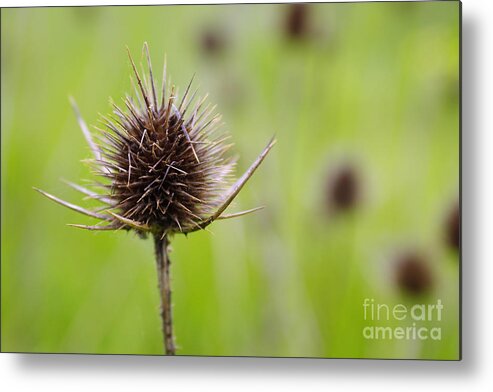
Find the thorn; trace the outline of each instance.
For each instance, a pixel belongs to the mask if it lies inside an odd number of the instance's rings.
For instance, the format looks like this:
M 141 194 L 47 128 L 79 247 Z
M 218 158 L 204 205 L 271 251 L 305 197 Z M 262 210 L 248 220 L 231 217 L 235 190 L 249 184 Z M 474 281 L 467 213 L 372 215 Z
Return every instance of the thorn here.
M 131 63 L 132 68 L 137 80 L 141 93 L 146 105 L 147 109 L 149 109 L 151 105 L 150 104 L 147 94 L 142 83 L 142 81 L 136 67 L 132 57 L 129 49 L 127 45 L 126 47 L 128 56 Z
M 92 136 L 86 124 L 81 115 L 76 103 L 75 99 L 71 96 L 69 96 L 70 103 L 74 112 L 80 128 L 93 154 L 96 159 L 101 159 L 101 152 L 97 145 L 93 142 Z
M 217 219 L 229 219 L 234 218 L 252 213 L 261 210 L 265 208 L 265 206 L 262 206 L 240 212 L 229 214 L 224 214 L 220 215 Z
M 172 104 L 172 108 L 176 116 L 178 116 L 179 121 L 181 121 L 181 128 L 187 140 L 190 144 L 191 148 L 195 158 L 197 161 L 197 163 L 200 163 L 200 161 L 193 146 L 193 144 L 189 135 L 183 123 L 184 123 L 180 114 L 178 110 L 174 104 Z
M 37 188 L 33 187 L 33 189 L 55 202 L 75 211 L 86 215 L 92 217 L 108 221 L 108 216 L 96 213 L 92 211 L 85 209 L 81 207 L 65 201 L 59 198 L 41 190 Z
M 67 224 L 67 226 L 83 229 L 93 231 L 103 231 L 118 230 L 124 226 L 116 226 L 112 225 L 100 226 L 96 225 L 92 226 L 77 224 Z
M 146 231 L 150 231 L 150 227 L 146 225 L 136 221 L 130 220 L 132 219 L 125 218 L 117 214 L 110 211 L 108 211 L 109 214 L 118 220 L 127 225 L 135 229 Z
M 71 182 L 62 178 L 61 181 L 67 185 L 71 187 L 77 191 L 88 196 L 92 198 L 100 201 L 106 204 L 111 205 L 113 204 L 113 201 L 109 198 L 103 196 L 95 192 L 93 192 L 88 189 L 77 184 Z
M 152 68 L 149 51 L 149 47 L 147 42 L 144 42 L 144 45 L 149 72 L 151 87 L 153 95 L 153 98 L 155 110 L 158 110 L 157 98 L 156 93 L 155 84 L 153 75 Z

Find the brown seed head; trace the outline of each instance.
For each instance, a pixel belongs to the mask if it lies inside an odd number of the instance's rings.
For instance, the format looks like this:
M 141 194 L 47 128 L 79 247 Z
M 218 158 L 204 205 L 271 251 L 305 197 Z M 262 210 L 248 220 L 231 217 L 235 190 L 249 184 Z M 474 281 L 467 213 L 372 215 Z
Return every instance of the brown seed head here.
M 396 271 L 396 282 L 399 288 L 405 293 L 412 295 L 420 295 L 429 292 L 432 287 L 433 283 L 432 273 L 425 258 L 420 254 L 412 251 L 401 255 L 397 258 Z
M 346 165 L 333 174 L 329 179 L 326 192 L 327 192 L 327 202 L 330 209 L 337 211 L 345 211 L 353 209 L 358 203 L 360 195 L 360 183 L 358 175 L 355 168 L 349 165 Z
M 226 48 L 227 44 L 225 34 L 225 32 L 222 32 L 217 29 L 210 28 L 204 30 L 201 35 L 200 40 L 201 48 L 204 54 L 211 56 L 218 55 L 223 52 Z
M 445 228 L 445 237 L 447 245 L 452 249 L 459 250 L 460 246 L 460 211 L 458 203 L 450 211 L 446 221 Z
M 167 95 L 165 82 L 159 97 L 156 90 L 150 61 L 148 62 L 149 72 L 148 80 L 141 80 L 131 58 L 141 98 L 136 100 L 127 96 L 124 102 L 126 110 L 114 105 L 113 118 L 102 117 L 106 128 L 103 132 L 100 147 L 102 160 L 94 162 L 99 168 L 99 173 L 110 180 L 109 192 L 115 208 L 120 216 L 140 223 L 158 232 L 175 232 L 186 231 L 195 226 L 213 212 L 220 204 L 220 197 L 226 189 L 235 162 L 225 155 L 231 145 L 225 143 L 224 135 L 217 131 L 218 116 L 208 107 L 203 106 L 205 102 L 202 98 L 192 105 L 195 94 L 191 94 L 189 84 L 182 98 L 178 101 L 174 86 Z
M 284 26 L 286 35 L 291 39 L 300 39 L 304 38 L 308 35 L 310 26 L 310 21 L 309 6 L 305 4 L 295 4 L 297 3 L 287 5 L 287 10 L 285 18 Z
M 230 215 L 222 214 L 271 149 L 275 141 L 271 141 L 243 176 L 234 184 L 230 186 L 235 161 L 228 154 L 231 145 L 227 143 L 227 136 L 218 130 L 219 116 L 214 114 L 214 107 L 205 104 L 205 98 L 195 99 L 197 92 L 190 92 L 192 80 L 179 100 L 174 85 L 167 89 L 165 64 L 162 85 L 159 92 L 155 82 L 147 45 L 144 44 L 148 73 L 141 76 L 129 54 L 134 76 L 135 97 L 125 96 L 123 108 L 113 104 L 113 114 L 100 119 L 105 128 L 98 128 L 97 143 L 75 107 L 80 126 L 95 157 L 89 161 L 103 181 L 95 184 L 103 193 L 98 193 L 75 184 L 69 183 L 73 188 L 105 204 L 101 209 L 89 210 L 64 201 L 42 191 L 44 195 L 55 201 L 79 212 L 104 221 L 106 225 L 87 226 L 73 225 L 92 230 L 133 229 L 142 235 L 149 233 L 159 236 L 180 232 L 187 233 L 204 228 L 216 219 L 234 217 L 258 210 L 254 209 Z

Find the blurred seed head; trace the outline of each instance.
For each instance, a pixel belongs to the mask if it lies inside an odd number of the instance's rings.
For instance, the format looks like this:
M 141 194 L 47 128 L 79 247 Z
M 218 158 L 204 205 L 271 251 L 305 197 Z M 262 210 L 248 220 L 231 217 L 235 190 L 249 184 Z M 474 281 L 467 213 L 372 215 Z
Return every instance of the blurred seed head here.
M 358 172 L 354 166 L 347 164 L 340 168 L 329 177 L 326 189 L 326 199 L 329 209 L 329 210 L 337 212 L 349 211 L 355 208 L 360 200 L 361 194 L 361 183 Z
M 226 38 L 225 33 L 223 33 L 217 29 L 212 28 L 208 28 L 203 30 L 200 36 L 200 45 L 202 52 L 206 55 L 211 57 L 220 55 L 224 52 L 227 46 Z
M 285 16 L 284 25 L 285 35 L 290 39 L 294 40 L 298 40 L 306 38 L 310 33 L 310 21 L 311 23 L 310 10 L 309 5 L 305 4 L 296 4 L 292 4 L 286 5 L 287 10 Z
M 433 283 L 433 278 L 431 269 L 425 257 L 421 254 L 415 251 L 408 251 L 397 256 L 395 274 L 396 283 L 400 290 L 406 294 L 416 296 L 426 294 L 432 289 Z
M 457 204 L 453 206 L 453 207 L 448 214 L 445 224 L 445 236 L 446 244 L 451 248 L 455 250 L 459 250 L 460 246 L 460 210 L 458 202 Z

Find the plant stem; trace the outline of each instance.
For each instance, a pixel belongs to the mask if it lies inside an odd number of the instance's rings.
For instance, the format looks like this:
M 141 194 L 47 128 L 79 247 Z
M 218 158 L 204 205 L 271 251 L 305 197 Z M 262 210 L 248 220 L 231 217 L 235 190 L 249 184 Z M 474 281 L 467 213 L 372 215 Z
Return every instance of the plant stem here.
M 171 289 L 169 268 L 171 263 L 169 256 L 169 242 L 167 236 L 162 238 L 158 235 L 154 235 L 155 252 L 161 304 L 162 331 L 164 342 L 164 351 L 166 355 L 175 355 L 175 349 L 173 333 L 172 308 L 171 299 Z

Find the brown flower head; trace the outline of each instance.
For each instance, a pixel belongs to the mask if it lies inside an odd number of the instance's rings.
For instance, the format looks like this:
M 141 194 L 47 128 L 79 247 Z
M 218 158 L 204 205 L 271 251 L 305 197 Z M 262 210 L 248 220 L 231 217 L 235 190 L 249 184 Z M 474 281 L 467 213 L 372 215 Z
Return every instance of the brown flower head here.
M 227 45 L 226 32 L 222 31 L 217 28 L 209 28 L 203 30 L 200 39 L 200 43 L 201 49 L 204 54 L 209 56 L 213 56 L 221 54 L 226 49 Z
M 453 249 L 459 250 L 460 246 L 460 209 L 458 203 L 450 210 L 449 214 L 445 223 L 445 239 L 448 246 Z
M 192 80 L 179 100 L 174 86 L 167 90 L 165 65 L 159 94 L 154 78 L 147 44 L 143 44 L 149 72 L 141 77 L 129 53 L 134 76 L 135 97 L 125 96 L 123 108 L 113 104 L 113 115 L 100 117 L 104 128 L 97 128 L 98 135 L 91 134 L 74 104 L 74 108 L 81 128 L 94 156 L 89 162 L 103 180 L 95 184 L 100 193 L 69 182 L 73 188 L 102 203 L 102 207 L 95 209 L 87 209 L 74 205 L 42 191 L 44 195 L 65 206 L 103 221 L 95 226 L 73 225 L 77 227 L 93 230 L 133 229 L 142 235 L 149 233 L 162 237 L 174 233 L 187 233 L 204 228 L 216 219 L 235 217 L 258 209 L 251 210 L 229 215 L 222 214 L 274 145 L 274 139 L 270 142 L 245 174 L 235 184 L 229 186 L 235 162 L 228 154 L 231 144 L 227 144 L 227 136 L 218 130 L 219 116 L 214 114 L 214 108 L 206 104 L 206 98 L 195 99 L 197 91 L 191 92 Z
M 306 38 L 310 31 L 310 10 L 309 5 L 305 4 L 294 3 L 292 4 L 286 5 L 287 11 L 285 16 L 284 27 L 286 35 L 289 38 L 295 40 Z
M 329 209 L 338 212 L 347 211 L 356 207 L 360 199 L 361 189 L 359 176 L 355 168 L 351 165 L 345 165 L 339 169 L 329 177 L 329 180 L 327 184 L 326 195 L 327 204 Z
M 429 266 L 425 258 L 420 253 L 409 251 L 409 252 L 402 254 L 397 258 L 396 271 L 395 270 L 396 278 L 396 282 L 401 291 L 410 295 L 421 295 L 429 292 L 433 285 L 433 277 Z

